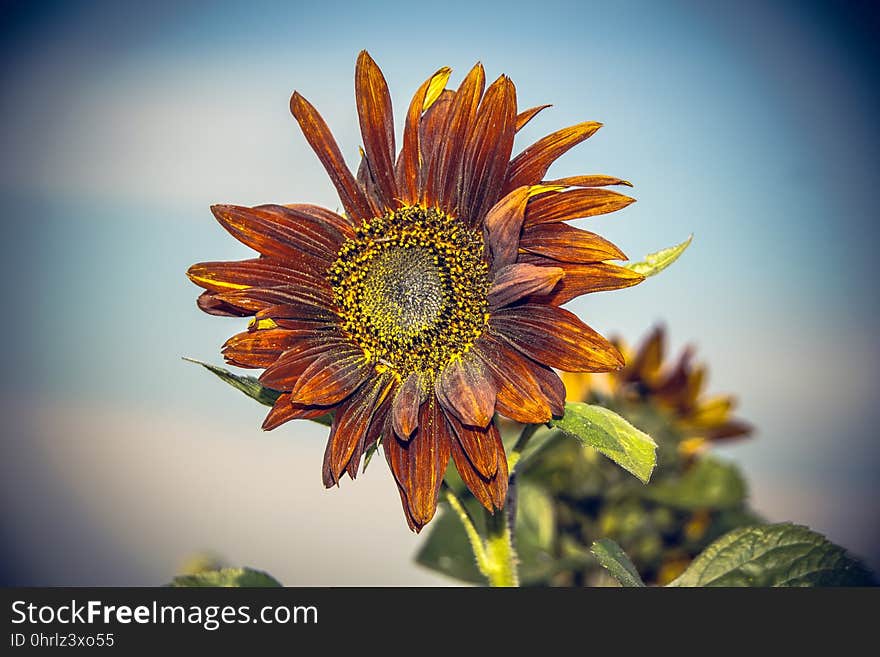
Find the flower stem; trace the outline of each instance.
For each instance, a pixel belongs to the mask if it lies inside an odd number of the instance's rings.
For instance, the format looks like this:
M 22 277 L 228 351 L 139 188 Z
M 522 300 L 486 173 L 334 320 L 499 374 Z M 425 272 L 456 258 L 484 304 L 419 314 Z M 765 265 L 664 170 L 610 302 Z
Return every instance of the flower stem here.
M 519 587 L 518 567 L 518 558 L 513 544 L 511 528 L 506 508 L 493 514 L 487 513 L 488 536 L 485 545 L 485 549 L 490 570 L 487 576 L 492 587 Z
M 467 537 L 472 549 L 479 571 L 491 581 L 490 573 L 492 569 L 489 563 L 484 543 L 474 525 L 470 515 L 453 491 L 444 481 L 443 484 L 443 493 L 452 510 L 456 513 L 463 525 Z
M 508 468 L 512 477 L 517 466 L 528 443 L 532 437 L 540 427 L 542 425 L 536 424 L 528 424 L 523 429 L 508 457 Z

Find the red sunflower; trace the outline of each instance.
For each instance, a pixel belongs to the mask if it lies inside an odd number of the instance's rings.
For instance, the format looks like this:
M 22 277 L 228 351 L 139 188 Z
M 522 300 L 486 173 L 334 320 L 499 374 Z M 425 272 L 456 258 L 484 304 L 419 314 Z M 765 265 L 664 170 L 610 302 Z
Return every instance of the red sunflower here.
M 282 393 L 262 426 L 270 430 L 289 420 L 334 414 L 323 466 L 324 485 L 336 485 L 345 472 L 354 479 L 365 451 L 380 440 L 399 490 L 408 523 L 416 532 L 432 519 L 450 456 L 471 492 L 489 511 L 503 508 L 508 484 L 507 459 L 494 418 L 495 412 L 522 423 L 542 423 L 562 414 L 566 390 L 553 368 L 568 371 L 611 371 L 624 365 L 616 348 L 560 305 L 582 294 L 631 286 L 643 280 L 641 275 L 608 262 L 626 257 L 613 243 L 562 222 L 619 210 L 634 200 L 602 187 L 629 183 L 609 176 L 591 175 L 544 181 L 551 162 L 598 130 L 600 123 L 585 122 L 550 134 L 511 158 L 515 133 L 544 107 L 517 112 L 515 86 L 503 75 L 485 89 L 484 69 L 477 63 L 455 92 L 445 88 L 451 70 L 442 67 L 418 88 L 407 111 L 401 151 L 396 152 L 390 94 L 382 73 L 366 51 L 357 60 L 355 80 L 356 103 L 364 145 L 358 176 L 352 174 L 322 116 L 297 92 L 289 106 L 339 194 L 345 215 L 311 205 L 213 206 L 214 216 L 233 236 L 260 254 L 249 261 L 196 263 L 187 275 L 204 290 L 197 305 L 210 314 L 254 317 L 247 331 L 233 336 L 222 348 L 227 362 L 240 367 L 265 368 L 260 382 Z

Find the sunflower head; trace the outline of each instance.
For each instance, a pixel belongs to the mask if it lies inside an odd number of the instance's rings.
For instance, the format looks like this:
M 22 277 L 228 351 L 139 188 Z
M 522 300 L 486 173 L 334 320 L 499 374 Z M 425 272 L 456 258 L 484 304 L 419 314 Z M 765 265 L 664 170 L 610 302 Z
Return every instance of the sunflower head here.
M 610 400 L 617 405 L 653 406 L 663 413 L 680 437 L 679 448 L 682 455 L 688 456 L 700 451 L 711 443 L 743 438 L 752 433 L 751 425 L 732 416 L 737 402 L 733 395 L 705 395 L 707 367 L 702 363 L 694 362 L 694 348 L 688 345 L 673 362 L 665 360 L 666 333 L 663 326 L 656 326 L 633 351 L 620 337 L 612 341 L 624 357 L 627 365 L 618 370 L 602 374 L 564 373 L 563 378 L 566 385 L 568 398 L 573 401 L 583 401 L 596 397 Z
M 220 224 L 259 255 L 244 261 L 199 263 L 188 269 L 190 279 L 205 290 L 197 304 L 209 314 L 253 317 L 248 330 L 231 337 L 222 349 L 230 364 L 264 370 L 260 382 L 281 393 L 263 425 L 268 430 L 292 419 L 334 415 L 323 467 L 324 484 L 336 485 L 345 473 L 354 479 L 365 451 L 380 441 L 396 481 L 410 527 L 419 531 L 434 515 L 442 479 L 450 458 L 475 497 L 491 511 L 503 507 L 507 488 L 507 460 L 494 419 L 496 413 L 523 423 L 542 423 L 563 412 L 565 389 L 555 370 L 603 373 L 623 366 L 619 350 L 560 305 L 583 294 L 632 286 L 644 277 L 610 262 L 626 257 L 613 243 L 564 222 L 620 210 L 634 200 L 606 187 L 629 184 L 614 177 L 592 174 L 547 181 L 546 174 L 553 161 L 600 129 L 591 121 L 558 130 L 513 155 L 515 134 L 545 106 L 518 111 L 513 81 L 503 75 L 486 87 L 483 66 L 476 64 L 455 90 L 445 88 L 452 71 L 442 67 L 419 86 L 405 112 L 401 149 L 396 147 L 391 99 L 384 76 L 367 52 L 359 54 L 355 73 L 355 100 L 363 141 L 360 167 L 353 175 L 322 116 L 298 93 L 293 94 L 289 108 L 338 192 L 344 215 L 309 204 L 212 207 Z

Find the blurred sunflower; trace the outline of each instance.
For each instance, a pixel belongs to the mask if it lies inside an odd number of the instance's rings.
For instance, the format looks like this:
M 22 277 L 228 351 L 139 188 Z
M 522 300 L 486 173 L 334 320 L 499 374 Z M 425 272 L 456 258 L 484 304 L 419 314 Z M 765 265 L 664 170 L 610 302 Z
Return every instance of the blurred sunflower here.
M 401 150 L 396 152 L 390 95 L 383 74 L 365 51 L 355 65 L 355 94 L 363 142 L 360 170 L 353 176 L 322 116 L 297 92 L 289 107 L 337 190 L 345 214 L 310 205 L 214 206 L 211 211 L 226 230 L 261 255 L 245 261 L 197 263 L 188 270 L 189 279 L 206 290 L 198 299 L 199 308 L 214 315 L 254 316 L 248 331 L 233 336 L 222 348 L 226 360 L 237 367 L 266 368 L 259 381 L 282 393 L 262 426 L 270 430 L 289 420 L 334 414 L 322 472 L 325 486 L 336 485 L 345 472 L 354 479 L 365 450 L 380 441 L 396 481 L 410 528 L 419 531 L 435 513 L 441 483 L 450 457 L 473 495 L 490 511 L 503 507 L 508 483 L 506 455 L 493 417 L 496 412 L 522 423 L 540 423 L 562 414 L 566 391 L 554 369 L 603 373 L 624 365 L 617 348 L 559 305 L 585 293 L 629 287 L 644 277 L 608 261 L 626 258 L 616 246 L 592 233 L 569 226 L 565 220 L 608 213 L 629 205 L 633 199 L 602 187 L 629 183 L 609 176 L 591 175 L 544 181 L 548 168 L 558 157 L 596 132 L 600 123 L 580 123 L 542 138 L 511 159 L 515 133 L 546 106 L 517 112 L 515 85 L 503 75 L 485 89 L 484 68 L 477 63 L 455 92 L 445 88 L 451 69 L 441 68 L 418 88 L 406 112 Z
M 648 487 L 623 476 L 612 463 L 560 439 L 548 445 L 540 464 L 525 477 L 551 493 L 558 535 L 555 546 L 560 560 L 585 551 L 594 540 L 609 536 L 621 544 L 648 582 L 663 584 L 673 580 L 711 541 L 735 527 L 760 521 L 747 507 L 746 483 L 734 465 L 712 457 L 706 450 L 712 445 L 750 435 L 752 426 L 732 415 L 736 404 L 732 395 L 705 395 L 707 366 L 694 360 L 695 350 L 689 346 L 671 363 L 666 357 L 666 331 L 661 325 L 650 332 L 635 350 L 618 338 L 612 341 L 626 357 L 626 367 L 604 374 L 563 374 L 568 401 L 584 401 L 608 406 L 650 434 L 658 443 L 658 466 Z M 600 574 L 586 561 L 586 567 L 556 569 L 545 582 L 583 583 Z
M 620 337 L 611 340 L 625 358 L 626 365 L 619 370 L 605 374 L 563 373 L 562 377 L 566 386 L 568 400 L 583 401 L 592 398 L 596 401 L 611 402 L 618 406 L 653 404 L 679 432 L 679 449 L 685 457 L 702 450 L 712 443 L 744 438 L 752 432 L 751 425 L 732 416 L 737 401 L 730 395 L 705 395 L 706 365 L 694 363 L 694 349 L 690 346 L 684 348 L 674 365 L 665 362 L 666 333 L 664 327 L 658 325 L 634 351 Z

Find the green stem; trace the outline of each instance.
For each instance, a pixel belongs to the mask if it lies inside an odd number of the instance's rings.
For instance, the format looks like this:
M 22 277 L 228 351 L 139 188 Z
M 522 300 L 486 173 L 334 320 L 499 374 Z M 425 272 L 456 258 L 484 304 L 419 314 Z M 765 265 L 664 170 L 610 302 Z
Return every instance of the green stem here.
M 470 515 L 449 486 L 444 481 L 443 488 L 444 497 L 461 521 L 475 558 L 479 570 L 493 587 L 519 587 L 518 566 L 518 559 L 513 540 L 513 527 L 515 520 L 516 488 L 516 467 L 528 443 L 541 425 L 526 425 L 508 456 L 509 487 L 506 507 L 493 513 L 486 511 L 487 538 L 483 540 L 476 528 Z
M 505 508 L 493 514 L 487 513 L 488 536 L 485 545 L 490 571 L 487 576 L 492 587 L 519 587 L 518 567 L 518 558 L 513 545 L 511 528 Z
M 508 466 L 509 472 L 512 476 L 517 466 L 528 443 L 532 437 L 541 426 L 537 424 L 529 424 L 524 427 L 508 457 Z
M 491 581 L 490 572 L 493 570 L 489 563 L 485 545 L 474 525 L 470 515 L 450 487 L 443 481 L 443 492 L 446 499 L 452 509 L 457 515 L 462 523 L 473 552 L 478 568 L 482 574 Z

